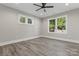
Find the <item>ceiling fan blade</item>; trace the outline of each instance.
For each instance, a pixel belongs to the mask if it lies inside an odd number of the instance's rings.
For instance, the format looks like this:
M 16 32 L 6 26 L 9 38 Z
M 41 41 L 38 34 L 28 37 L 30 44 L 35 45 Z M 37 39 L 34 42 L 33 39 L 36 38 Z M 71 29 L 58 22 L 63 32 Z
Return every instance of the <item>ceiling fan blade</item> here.
M 32 4 L 39 7 L 43 7 L 41 6 L 36 4 Z
M 46 9 L 44 9 L 44 12 L 46 12 Z
M 37 11 L 41 9 L 43 8 L 38 8 L 40 9 L 34 10 Z
M 45 8 L 53 8 L 55 6 L 45 6 Z

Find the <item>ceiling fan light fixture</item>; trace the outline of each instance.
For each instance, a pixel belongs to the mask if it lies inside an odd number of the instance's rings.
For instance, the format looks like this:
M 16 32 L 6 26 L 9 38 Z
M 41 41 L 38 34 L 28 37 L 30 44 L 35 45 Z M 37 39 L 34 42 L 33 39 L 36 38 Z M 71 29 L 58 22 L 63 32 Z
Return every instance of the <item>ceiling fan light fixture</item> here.
M 65 6 L 69 6 L 69 3 L 65 3 Z

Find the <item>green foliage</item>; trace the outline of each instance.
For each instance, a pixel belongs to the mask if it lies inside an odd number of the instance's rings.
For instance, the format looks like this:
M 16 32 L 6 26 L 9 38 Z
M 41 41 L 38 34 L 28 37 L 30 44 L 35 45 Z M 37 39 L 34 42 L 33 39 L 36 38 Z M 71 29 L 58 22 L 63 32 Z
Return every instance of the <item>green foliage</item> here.
M 26 19 L 25 17 L 21 16 L 20 18 L 20 22 L 23 23 L 25 23 Z
M 54 32 L 55 28 L 55 19 L 53 19 L 49 21 L 49 30 L 53 32 Z
M 57 28 L 60 30 L 65 30 L 66 29 L 66 25 L 65 27 L 66 19 L 65 21 L 66 18 L 65 17 L 61 17 L 57 19 Z

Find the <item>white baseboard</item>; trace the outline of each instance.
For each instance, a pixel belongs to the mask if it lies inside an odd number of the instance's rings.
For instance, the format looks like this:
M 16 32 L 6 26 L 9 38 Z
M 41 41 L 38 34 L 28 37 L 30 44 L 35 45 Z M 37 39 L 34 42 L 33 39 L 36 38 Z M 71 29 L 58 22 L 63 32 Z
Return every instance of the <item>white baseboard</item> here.
M 13 40 L 4 42 L 1 42 L 0 45 L 1 46 L 9 44 L 15 43 L 23 41 L 29 40 L 41 37 L 39 36 L 35 36 L 31 37 L 22 39 Z
M 60 40 L 69 42 L 78 43 L 79 45 L 79 41 L 74 40 L 70 39 L 59 38 L 57 37 L 46 36 L 42 36 L 40 37 L 44 37 L 52 39 Z
M 41 36 L 35 36 L 27 38 L 22 39 L 14 40 L 3 42 L 0 43 L 0 47 L 1 46 L 9 44 L 15 43 L 23 41 L 29 40 L 41 37 L 49 38 L 59 40 L 70 42 L 77 43 L 79 44 L 79 41 L 74 40 L 70 39 L 59 38 L 57 37 L 45 36 L 39 35 Z

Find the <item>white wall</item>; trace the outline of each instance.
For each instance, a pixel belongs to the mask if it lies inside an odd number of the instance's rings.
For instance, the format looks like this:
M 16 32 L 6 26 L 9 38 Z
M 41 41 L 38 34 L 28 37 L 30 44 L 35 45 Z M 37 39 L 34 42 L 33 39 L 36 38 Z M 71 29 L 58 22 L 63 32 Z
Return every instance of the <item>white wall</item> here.
M 19 40 L 20 39 L 27 38 L 35 36 L 39 36 L 40 34 L 40 20 L 39 19 L 32 16 L 28 16 L 30 17 L 34 20 L 34 24 L 32 25 L 22 25 L 18 23 L 18 14 L 23 14 L 23 13 L 9 8 L 4 6 L 0 5 L 0 42 L 4 42 L 14 40 Z M 28 15 L 26 14 L 25 14 L 26 16 Z
M 68 17 L 67 21 L 68 19 L 67 23 L 68 21 L 67 28 L 67 34 L 55 33 L 48 33 L 48 21 L 49 17 L 42 20 L 42 25 L 41 23 L 42 28 L 41 31 L 41 35 L 45 36 L 54 37 L 67 39 L 75 41 L 78 41 L 79 43 L 79 9 L 74 9 L 76 10 L 70 10 L 72 11 L 65 12 L 52 16 L 53 17 L 62 16 L 63 15 L 67 15 Z
M 44 36 L 48 36 L 60 38 L 68 39 L 72 40 L 77 41 L 79 42 L 79 9 L 74 10 L 66 12 L 52 16 L 55 17 L 65 15 L 69 16 L 68 17 L 68 20 L 67 23 L 68 21 L 67 28 L 68 26 L 67 30 L 67 34 L 53 33 L 48 33 L 48 19 L 50 18 L 46 18 L 42 20 L 41 20 L 35 17 L 31 16 L 28 17 L 31 17 L 34 21 L 34 25 L 22 25 L 18 23 L 18 14 L 23 14 L 23 13 L 9 8 L 7 7 L 1 6 L 0 4 L 0 42 L 4 42 L 8 41 L 17 40 L 21 39 L 26 38 L 37 36 L 41 35 L 40 34 Z M 25 14 L 26 16 L 28 15 L 26 14 Z M 40 27 L 41 25 L 41 29 Z

